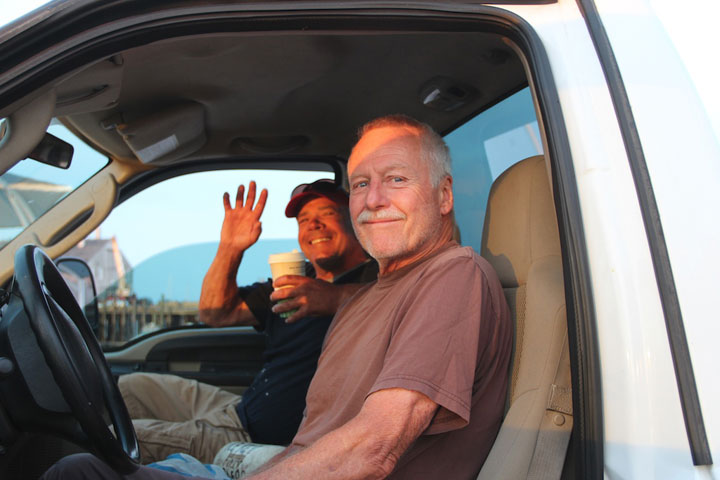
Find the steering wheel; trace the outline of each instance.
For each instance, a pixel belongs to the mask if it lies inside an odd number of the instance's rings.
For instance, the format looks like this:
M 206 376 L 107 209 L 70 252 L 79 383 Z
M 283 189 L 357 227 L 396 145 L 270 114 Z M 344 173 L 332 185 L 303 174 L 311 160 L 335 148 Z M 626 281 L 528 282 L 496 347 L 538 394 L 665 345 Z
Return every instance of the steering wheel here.
M 17 382 L 2 396 L 7 397 L 29 396 L 33 402 L 23 400 L 24 406 L 7 406 L 10 415 L 37 430 L 42 427 L 70 437 L 86 445 L 117 471 L 123 474 L 133 473 L 137 468 L 140 456 L 137 439 L 130 417 L 100 346 L 80 307 L 52 260 L 39 247 L 27 245 L 20 248 L 15 255 L 15 278 L 14 293 L 3 317 L 1 336 L 15 362 L 16 370 L 23 380 L 24 386 Z M 108 428 L 105 411 L 112 422 L 116 435 Z M 33 403 L 32 412 L 28 412 L 28 403 Z M 32 423 L 42 422 L 41 426 Z

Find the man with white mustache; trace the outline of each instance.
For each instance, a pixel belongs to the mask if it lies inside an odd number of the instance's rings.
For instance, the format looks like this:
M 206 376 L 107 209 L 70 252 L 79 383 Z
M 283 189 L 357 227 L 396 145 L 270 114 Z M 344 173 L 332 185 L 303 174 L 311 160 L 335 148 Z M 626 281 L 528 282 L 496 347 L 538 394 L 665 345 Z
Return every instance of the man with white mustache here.
M 251 479 L 255 480 L 316 478 L 475 479 L 495 439 L 503 415 L 512 342 L 512 327 L 509 310 L 497 275 L 490 265 L 470 248 L 463 248 L 453 241 L 453 196 L 449 154 L 442 138 L 426 125 L 399 115 L 377 119 L 364 126 L 349 159 L 350 210 L 356 235 L 365 249 L 379 263 L 379 280 L 364 287 L 339 309 L 328 332 L 316 373 L 308 391 L 306 415 L 291 445 Z

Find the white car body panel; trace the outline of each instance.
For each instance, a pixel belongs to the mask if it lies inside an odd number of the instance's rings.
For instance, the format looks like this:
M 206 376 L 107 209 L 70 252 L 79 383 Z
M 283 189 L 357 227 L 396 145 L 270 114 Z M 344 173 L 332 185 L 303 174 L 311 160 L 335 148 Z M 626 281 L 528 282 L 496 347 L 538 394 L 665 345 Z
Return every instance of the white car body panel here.
M 609 478 L 711 478 L 719 472 L 717 468 L 693 466 L 662 308 L 637 194 L 607 83 L 583 16 L 574 1 L 561 1 L 557 4 L 532 7 L 504 7 L 522 17 L 534 28 L 546 49 L 558 90 L 575 167 L 586 238 L 597 322 L 603 401 L 605 475 Z M 720 150 L 711 124 L 690 77 L 670 37 L 648 2 L 596 1 L 615 53 L 636 121 L 662 221 L 679 296 L 710 445 L 715 458 L 720 458 L 717 436 L 720 432 L 717 413 L 720 391 L 714 375 L 718 358 L 715 342 L 720 335 L 720 325 L 713 321 L 714 273 L 720 270 L 720 258 L 716 249 L 720 242 L 720 225 L 709 220 L 720 201 Z

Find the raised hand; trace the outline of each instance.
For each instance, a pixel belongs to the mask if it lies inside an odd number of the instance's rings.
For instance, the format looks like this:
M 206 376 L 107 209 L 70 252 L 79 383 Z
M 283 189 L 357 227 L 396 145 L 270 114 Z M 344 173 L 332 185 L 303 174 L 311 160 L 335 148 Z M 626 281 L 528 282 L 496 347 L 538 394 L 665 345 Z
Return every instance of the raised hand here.
M 265 206 L 268 194 L 266 189 L 262 189 L 256 204 L 256 182 L 250 181 L 246 197 L 245 199 L 245 185 L 240 185 L 237 190 L 234 209 L 231 205 L 229 193 L 224 193 L 223 200 L 225 215 L 221 231 L 220 242 L 221 247 L 229 248 L 240 254 L 255 243 L 258 239 L 262 230 L 260 219 Z

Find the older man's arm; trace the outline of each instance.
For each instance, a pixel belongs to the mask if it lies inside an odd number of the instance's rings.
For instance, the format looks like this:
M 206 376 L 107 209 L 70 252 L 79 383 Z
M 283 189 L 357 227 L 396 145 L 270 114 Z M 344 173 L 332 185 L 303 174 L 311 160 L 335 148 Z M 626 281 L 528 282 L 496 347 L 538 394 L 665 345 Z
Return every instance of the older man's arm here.
M 399 458 L 430 424 L 439 406 L 422 393 L 400 388 L 379 390 L 368 397 L 358 415 L 343 426 L 325 435 L 309 447 L 291 456 L 250 478 L 254 480 L 284 479 L 289 480 L 310 478 L 314 480 L 329 479 L 381 479 L 387 477 L 394 469 Z

